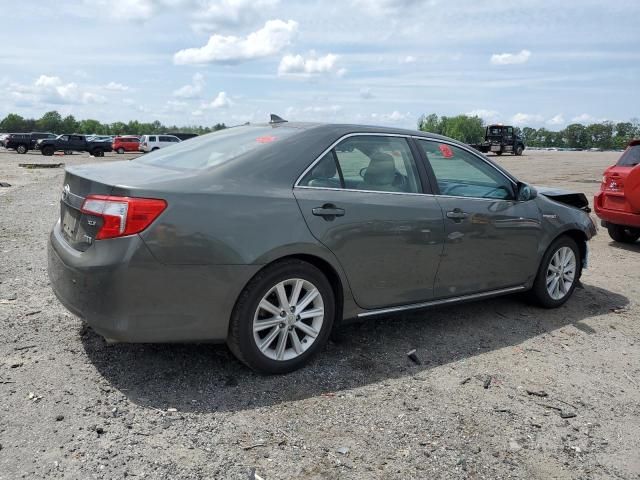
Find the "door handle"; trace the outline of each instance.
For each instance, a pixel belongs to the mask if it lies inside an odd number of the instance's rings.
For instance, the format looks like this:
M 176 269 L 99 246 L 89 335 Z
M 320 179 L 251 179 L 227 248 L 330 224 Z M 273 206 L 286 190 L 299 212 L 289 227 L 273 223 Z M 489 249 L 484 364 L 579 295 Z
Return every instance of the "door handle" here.
M 328 220 L 332 220 L 336 217 L 340 217 L 345 215 L 345 210 L 341 208 L 337 208 L 334 204 L 325 204 L 321 207 L 317 207 L 312 209 L 312 214 L 315 216 L 320 216 Z
M 455 209 L 446 213 L 447 218 L 451 219 L 458 222 L 464 220 L 462 219 L 466 219 L 469 215 L 458 208 L 455 208 Z

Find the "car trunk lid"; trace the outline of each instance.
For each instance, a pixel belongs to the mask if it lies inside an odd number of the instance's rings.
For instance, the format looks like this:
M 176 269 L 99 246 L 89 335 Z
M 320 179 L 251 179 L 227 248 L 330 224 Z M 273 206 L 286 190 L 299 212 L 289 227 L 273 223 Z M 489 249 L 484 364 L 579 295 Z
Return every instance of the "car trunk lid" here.
M 60 217 L 61 230 L 64 238 L 70 246 L 79 251 L 87 251 L 95 241 L 96 236 L 102 225 L 102 218 L 85 213 L 81 209 L 87 195 L 148 196 L 154 189 L 156 193 L 151 196 L 158 197 L 157 191 L 162 189 L 166 182 L 184 176 L 184 172 L 137 164 L 133 161 L 126 161 L 71 167 L 66 169 L 61 200 Z

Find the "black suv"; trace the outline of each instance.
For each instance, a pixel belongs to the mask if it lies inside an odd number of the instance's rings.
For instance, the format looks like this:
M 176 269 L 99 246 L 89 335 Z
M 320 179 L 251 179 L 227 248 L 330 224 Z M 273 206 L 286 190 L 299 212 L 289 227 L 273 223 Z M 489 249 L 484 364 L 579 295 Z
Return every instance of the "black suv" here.
M 51 139 L 56 138 L 56 135 L 51 133 L 34 132 L 30 133 L 13 133 L 8 135 L 4 141 L 5 148 L 14 150 L 20 154 L 24 154 L 28 151 L 34 149 L 38 140 L 45 139 Z

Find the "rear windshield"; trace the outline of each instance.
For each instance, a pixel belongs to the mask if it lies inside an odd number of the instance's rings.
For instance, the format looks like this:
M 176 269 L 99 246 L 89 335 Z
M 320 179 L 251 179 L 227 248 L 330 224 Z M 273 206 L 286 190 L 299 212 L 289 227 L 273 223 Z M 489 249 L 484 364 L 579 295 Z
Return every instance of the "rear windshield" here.
M 290 136 L 299 131 L 298 129 L 281 126 L 276 128 L 269 126 L 242 126 L 223 130 L 191 139 L 187 142 L 181 142 L 151 153 L 143 157 L 139 157 L 136 161 L 146 164 L 181 169 L 203 169 L 221 164 L 264 146 Z
M 640 145 L 636 145 L 628 148 L 623 154 L 616 165 L 620 166 L 634 166 L 640 164 Z

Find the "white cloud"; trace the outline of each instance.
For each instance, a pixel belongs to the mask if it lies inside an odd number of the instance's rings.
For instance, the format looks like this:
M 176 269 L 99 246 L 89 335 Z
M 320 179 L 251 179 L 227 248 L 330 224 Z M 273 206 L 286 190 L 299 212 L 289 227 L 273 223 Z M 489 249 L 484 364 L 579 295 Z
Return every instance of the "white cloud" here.
M 564 118 L 562 114 L 557 114 L 546 122 L 547 124 L 555 126 L 562 125 L 566 122 L 565 121 Z
M 22 106 L 44 104 L 64 105 L 71 104 L 81 104 L 106 103 L 106 98 L 99 94 L 80 87 L 77 83 L 73 82 L 66 83 L 60 78 L 56 76 L 40 75 L 32 85 L 26 85 L 13 83 L 9 85 L 9 92 L 12 99 Z
M 222 28 L 235 26 L 235 27 L 249 24 L 257 18 L 266 10 L 273 8 L 279 4 L 279 0 L 199 0 L 199 8 L 194 14 L 194 27 L 196 31 L 211 31 Z
M 225 91 L 221 91 L 211 103 L 206 106 L 209 108 L 219 109 L 222 108 L 228 108 L 233 105 L 233 103 Z
M 607 120 L 604 118 L 597 118 L 589 114 L 585 113 L 582 114 L 572 118 L 571 121 L 577 123 L 587 124 L 594 123 L 599 123 Z
M 271 56 L 278 54 L 291 43 L 298 30 L 298 23 L 292 20 L 286 21 L 277 19 L 267 21 L 263 28 L 251 33 L 246 37 L 212 35 L 205 46 L 198 48 L 191 48 L 178 51 L 174 56 L 174 63 L 181 64 L 226 63 L 238 63 Z
M 122 92 L 130 90 L 129 89 L 129 87 L 120 83 L 114 82 L 112 81 L 103 87 L 107 90 L 114 91 L 118 91 Z
M 330 53 L 324 56 L 318 57 L 313 51 L 306 58 L 301 55 L 285 55 L 281 60 L 278 69 L 278 75 L 285 75 L 310 76 L 321 74 L 335 73 L 342 77 L 347 70 L 337 68 L 338 56 Z
M 185 85 L 174 91 L 173 95 L 180 98 L 195 98 L 199 97 L 203 90 L 205 85 L 205 81 L 204 77 L 201 73 L 197 73 L 193 75 L 192 84 Z
M 397 14 L 404 12 L 408 9 L 415 6 L 428 4 L 433 5 L 435 0 L 351 0 L 355 7 L 360 9 L 362 13 L 373 15 L 382 15 Z
M 372 113 L 371 117 L 374 121 L 384 123 L 397 123 L 406 120 L 410 116 L 410 112 L 402 113 L 396 110 L 389 114 L 384 114 Z
M 524 49 L 517 53 L 510 53 L 494 54 L 491 56 L 490 63 L 494 65 L 501 65 L 522 64 L 527 62 L 531 56 L 531 51 Z
M 405 64 L 409 64 L 414 63 L 418 60 L 417 59 L 415 56 L 409 55 L 399 59 L 399 62 Z
M 375 98 L 374 94 L 372 93 L 370 88 L 362 88 L 360 91 L 360 97 L 363 99 L 370 99 Z
M 193 116 L 198 117 L 203 115 L 203 111 L 199 109 L 198 110 L 194 110 L 191 114 Z
M 537 114 L 517 113 L 512 117 L 511 121 L 514 125 L 519 126 L 528 126 L 532 124 L 538 124 L 544 122 L 544 116 Z
M 494 122 L 498 120 L 500 116 L 500 112 L 495 110 L 481 109 L 476 109 L 466 113 L 466 115 L 471 116 L 476 116 L 482 118 L 486 122 Z

